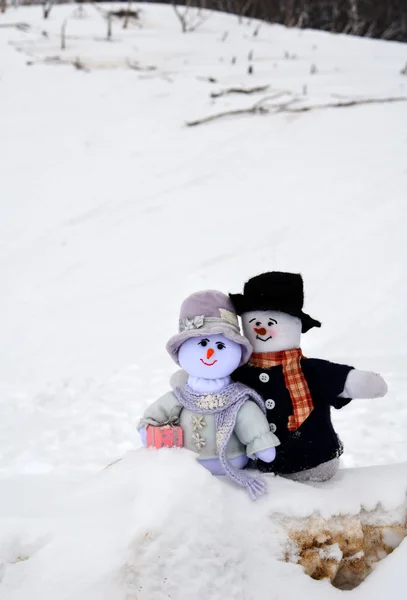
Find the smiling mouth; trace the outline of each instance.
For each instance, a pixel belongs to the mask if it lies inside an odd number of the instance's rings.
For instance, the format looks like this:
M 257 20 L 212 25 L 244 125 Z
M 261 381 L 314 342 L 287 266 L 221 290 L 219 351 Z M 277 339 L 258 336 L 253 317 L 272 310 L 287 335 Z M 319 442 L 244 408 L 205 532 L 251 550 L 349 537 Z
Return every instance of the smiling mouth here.
M 267 337 L 269 338 L 264 339 L 260 337 L 257 334 L 256 339 L 257 339 L 264 342 L 269 341 L 267 340 L 272 339 L 272 336 Z
M 217 361 L 216 359 L 213 363 L 209 363 L 205 362 L 201 357 L 201 360 L 200 358 L 201 362 L 207 366 L 213 366 Z

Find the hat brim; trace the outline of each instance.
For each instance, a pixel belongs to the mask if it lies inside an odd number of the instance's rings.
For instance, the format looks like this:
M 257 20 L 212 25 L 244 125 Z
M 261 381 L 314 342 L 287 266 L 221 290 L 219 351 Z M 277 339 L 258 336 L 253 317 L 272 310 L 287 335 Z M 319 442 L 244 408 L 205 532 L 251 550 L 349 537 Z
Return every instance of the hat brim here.
M 193 337 L 198 337 L 214 335 L 223 335 L 228 339 L 239 344 L 242 348 L 242 357 L 239 366 L 242 366 L 247 363 L 253 351 L 253 349 L 248 339 L 244 337 L 231 326 L 229 327 L 227 323 L 209 327 L 204 327 L 197 329 L 186 330 L 171 337 L 166 346 L 167 351 L 175 362 L 179 365 L 178 358 L 178 351 L 180 347 L 184 342 Z
M 307 314 L 303 312 L 302 311 L 299 317 L 301 319 L 302 323 L 302 333 L 305 333 L 311 329 L 311 328 L 316 327 L 320 328 L 321 326 L 321 322 L 314 319 Z
M 228 294 L 233 304 L 237 314 L 240 316 L 244 313 L 258 310 L 261 311 L 273 310 L 289 314 L 300 319 L 302 323 L 302 333 L 305 333 L 314 327 L 321 327 L 321 322 L 314 319 L 302 311 L 290 311 L 289 309 L 271 305 L 267 300 L 259 298 L 254 303 L 252 299 L 249 299 L 242 294 Z

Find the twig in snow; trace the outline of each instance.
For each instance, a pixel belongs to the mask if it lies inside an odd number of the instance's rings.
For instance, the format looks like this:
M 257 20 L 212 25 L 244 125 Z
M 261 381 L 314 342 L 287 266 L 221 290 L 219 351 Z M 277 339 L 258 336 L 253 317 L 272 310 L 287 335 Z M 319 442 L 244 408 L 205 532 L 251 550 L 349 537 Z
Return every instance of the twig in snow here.
M 312 105 L 297 107 L 290 106 L 299 100 L 299 98 L 292 98 L 282 104 L 268 106 L 263 105 L 269 100 L 275 99 L 287 92 L 282 92 L 273 96 L 263 98 L 251 107 L 218 113 L 214 115 L 186 123 L 187 126 L 191 127 L 214 121 L 229 116 L 235 116 L 245 114 L 260 114 L 262 115 L 274 113 L 301 113 L 324 109 L 335 108 L 343 108 L 361 105 L 390 103 L 401 102 L 407 102 L 407 97 L 371 98 L 351 100 L 333 103 L 329 103 L 318 105 Z
M 82 70 L 86 72 L 89 72 L 89 70 L 81 60 L 79 57 L 75 59 L 72 64 L 78 70 Z
M 225 90 L 218 92 L 212 92 L 209 96 L 213 98 L 216 98 L 231 94 L 245 94 L 247 95 L 266 91 L 270 87 L 267 85 L 263 86 L 259 86 L 251 88 L 229 88 Z
M 295 113 L 308 112 L 315 110 L 323 109 L 336 108 L 343 108 L 355 106 L 359 105 L 378 104 L 390 103 L 403 102 L 407 102 L 407 97 L 401 97 L 376 98 L 370 98 L 344 101 L 336 103 L 329 103 L 317 105 L 313 105 L 288 109 L 285 112 Z
M 246 114 L 268 114 L 271 109 L 263 105 L 268 101 L 276 99 L 290 92 L 279 92 L 273 95 L 264 97 L 250 107 L 241 109 L 237 109 L 229 111 L 225 111 L 200 119 L 193 121 L 188 122 L 185 124 L 189 127 L 192 127 L 217 120 L 229 116 L 236 116 Z M 285 106 L 292 102 L 292 99 L 283 105 Z
M 127 29 L 129 23 L 131 12 L 132 0 L 128 0 L 127 10 L 126 11 L 126 15 L 123 24 L 123 29 Z
M 199 125 L 217 120 L 227 116 L 236 116 L 246 114 L 266 114 L 269 112 L 263 107 L 259 107 L 253 106 L 253 107 L 222 112 L 214 115 L 193 121 L 188 122 L 185 124 L 189 127 L 193 127 Z
M 61 31 L 60 35 L 61 39 L 61 50 L 65 50 L 66 48 L 66 30 L 68 19 L 67 17 L 63 22 L 61 27 Z
M 43 6 L 43 18 L 47 20 L 51 12 L 52 8 L 54 4 L 54 0 L 43 0 L 42 4 Z
M 27 31 L 30 29 L 30 25 L 26 23 L 21 23 L 0 23 L 0 28 L 15 28 L 22 31 Z
M 127 61 L 127 65 L 128 65 L 130 69 L 138 71 L 156 71 L 158 67 L 154 66 L 148 66 L 142 67 L 144 66 L 139 65 L 139 63 L 132 61 L 129 58 Z
M 112 38 L 112 14 L 110 13 L 108 13 L 107 18 L 107 38 L 106 38 L 109 42 Z

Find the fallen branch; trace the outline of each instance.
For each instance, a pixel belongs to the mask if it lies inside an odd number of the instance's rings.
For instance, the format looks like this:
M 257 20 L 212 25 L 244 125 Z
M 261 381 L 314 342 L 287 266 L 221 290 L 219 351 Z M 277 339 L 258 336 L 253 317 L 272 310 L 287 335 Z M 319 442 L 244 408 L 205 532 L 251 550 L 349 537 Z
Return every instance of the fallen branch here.
M 263 105 L 269 100 L 274 99 L 278 96 L 284 95 L 287 92 L 283 92 L 278 95 L 264 98 L 252 106 L 247 108 L 226 111 L 185 123 L 188 127 L 192 127 L 217 120 L 229 116 L 236 116 L 246 114 L 259 114 L 263 115 L 273 113 L 302 113 L 316 110 L 334 108 L 343 108 L 360 105 L 377 104 L 401 102 L 407 102 L 407 97 L 399 97 L 381 98 L 375 99 L 371 98 L 330 103 L 297 107 L 291 107 L 292 104 L 300 100 L 300 98 L 293 98 L 282 104 L 267 106 Z
M 269 87 L 269 84 L 264 86 L 259 86 L 251 88 L 231 88 L 218 92 L 212 92 L 209 96 L 213 98 L 216 98 L 231 94 L 247 94 L 247 95 L 266 91 Z
M 150 66 L 148 65 L 146 66 L 142 66 L 137 62 L 132 61 L 129 59 L 126 60 L 127 64 L 130 69 L 138 71 L 156 71 L 158 67 L 154 66 Z
M 2 23 L 1 25 L 0 23 L 0 28 L 15 28 L 22 31 L 26 31 L 30 29 L 30 25 L 26 23 Z
M 246 109 L 239 109 L 227 111 L 206 117 L 198 120 L 188 122 L 185 124 L 189 127 L 195 126 L 214 121 L 227 116 L 236 116 L 246 114 L 266 114 L 269 112 L 267 108 L 254 106 Z
M 252 106 L 247 108 L 225 111 L 200 119 L 193 121 L 188 122 L 185 124 L 189 127 L 191 127 L 210 122 L 220 119 L 227 116 L 236 116 L 244 114 L 268 114 L 271 109 L 263 105 L 268 101 L 272 100 L 287 94 L 289 92 L 280 92 L 271 96 L 267 96 L 263 98 L 257 102 Z M 289 104 L 287 103 L 291 103 L 295 100 L 291 99 L 283 105 L 285 106 Z
M 343 108 L 360 105 L 377 104 L 403 102 L 407 102 L 407 97 L 391 97 L 387 98 L 379 98 L 375 99 L 371 98 L 356 100 L 352 100 L 335 103 L 329 103 L 318 105 L 314 105 L 294 108 L 288 109 L 284 112 L 297 113 L 304 112 L 308 112 L 314 110 L 334 108 Z

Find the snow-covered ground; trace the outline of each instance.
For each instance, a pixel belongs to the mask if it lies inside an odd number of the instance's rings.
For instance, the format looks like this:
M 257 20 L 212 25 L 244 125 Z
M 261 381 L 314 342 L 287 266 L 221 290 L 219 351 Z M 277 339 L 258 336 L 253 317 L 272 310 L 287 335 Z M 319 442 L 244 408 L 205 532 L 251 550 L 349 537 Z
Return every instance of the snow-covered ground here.
M 180 302 L 189 292 L 208 287 L 237 292 L 248 277 L 266 270 L 302 271 L 306 287 L 306 309 L 324 325 L 303 337 L 303 353 L 380 371 L 389 383 L 389 395 L 382 400 L 356 401 L 333 417 L 345 445 L 344 468 L 407 462 L 406 284 L 407 102 L 305 112 L 230 117 L 190 129 L 184 122 L 220 112 L 248 107 L 268 95 L 272 106 L 292 100 L 291 109 L 334 102 L 407 96 L 407 77 L 400 73 L 407 60 L 407 46 L 268 25 L 242 21 L 231 15 L 213 14 L 193 33 L 183 34 L 171 7 L 141 4 L 141 21 L 125 30 L 114 20 L 112 41 L 106 41 L 106 22 L 95 8 L 87 5 L 82 19 L 74 6 L 55 6 L 48 21 L 42 21 L 42 7 L 10 9 L 0 17 L 0 266 L 1 281 L 0 310 L 0 524 L 0 598 L 78 598 L 145 598 L 139 589 L 128 589 L 104 580 L 102 574 L 117 569 L 110 553 L 101 556 L 111 534 L 119 572 L 127 560 L 131 569 L 142 569 L 126 552 L 131 546 L 145 566 L 156 550 L 139 548 L 140 535 L 148 535 L 148 524 L 159 511 L 158 528 L 178 517 L 178 510 L 157 499 L 156 511 L 142 511 L 151 493 L 131 501 L 151 485 L 154 468 L 168 485 L 169 502 L 184 498 L 181 509 L 186 512 L 185 482 L 191 480 L 191 515 L 162 542 L 167 552 L 185 537 L 185 557 L 191 552 L 192 504 L 200 521 L 198 532 L 213 531 L 213 544 L 204 536 L 199 556 L 208 555 L 208 570 L 218 554 L 240 568 L 229 594 L 226 580 L 212 592 L 208 574 L 206 598 L 245 599 L 292 598 L 302 586 L 324 599 L 339 592 L 304 578 L 299 567 L 275 563 L 278 552 L 272 541 L 264 554 L 247 552 L 248 540 L 232 527 L 238 508 L 224 522 L 224 488 L 179 457 L 181 495 L 143 450 L 122 464 L 107 481 L 103 467 L 139 445 L 135 425 L 144 407 L 165 390 L 174 367 L 163 346 L 176 329 Z M 268 510 L 264 503 L 253 512 L 236 494 L 233 501 L 262 540 L 266 536 L 257 520 Z M 381 590 L 403 556 L 402 547 L 377 570 L 377 590 Z M 230 87 L 270 86 L 268 90 L 251 95 L 209 96 Z M 203 492 L 209 507 L 223 507 L 211 526 L 199 499 Z M 67 17 L 67 49 L 59 49 L 61 25 Z M 202 597 L 198 594 L 171 589 L 171 598 Z M 159 587 L 148 590 L 148 600 L 166 597 Z M 114 510 L 94 501 L 106 492 Z M 52 571 L 54 578 L 35 581 L 35 573 Z M 168 459 L 168 472 L 178 481 L 173 457 Z M 30 28 L 4 27 L 14 23 L 26 23 Z M 84 524 L 84 545 L 77 555 Z M 84 558 L 95 551 L 95 562 Z M 77 588 L 67 585 L 75 577 Z

